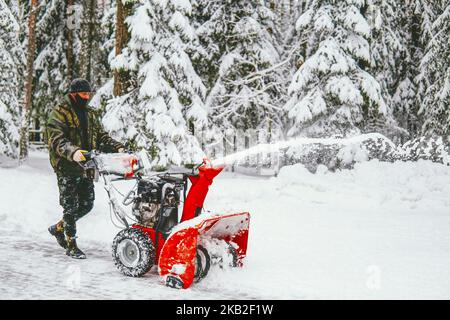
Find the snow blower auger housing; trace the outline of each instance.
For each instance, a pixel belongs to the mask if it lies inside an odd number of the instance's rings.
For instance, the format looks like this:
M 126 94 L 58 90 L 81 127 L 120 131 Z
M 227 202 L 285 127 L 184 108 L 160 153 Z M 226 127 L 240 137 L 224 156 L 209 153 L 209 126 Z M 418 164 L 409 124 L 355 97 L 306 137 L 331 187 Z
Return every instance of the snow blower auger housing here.
M 94 169 L 103 178 L 112 211 L 125 228 L 118 233 L 114 239 L 112 247 L 114 261 L 119 271 L 128 276 L 139 277 L 148 272 L 154 265 L 158 265 L 158 271 L 166 285 L 175 288 L 187 288 L 194 282 L 198 282 L 206 276 L 212 264 L 234 267 L 241 266 L 246 255 L 250 216 L 247 212 L 218 215 L 202 214 L 203 203 L 214 178 L 222 171 L 224 167 L 213 167 L 207 159 L 191 171 L 183 172 L 168 172 L 148 175 L 143 172 L 146 154 L 100 154 L 93 152 L 86 155 L 87 160 L 82 167 L 86 169 Z M 131 206 L 131 215 L 124 210 L 114 195 L 112 181 L 136 179 L 136 184 L 124 197 L 122 205 Z M 179 219 L 179 207 L 183 201 L 182 217 Z M 130 225 L 129 220 L 134 221 Z

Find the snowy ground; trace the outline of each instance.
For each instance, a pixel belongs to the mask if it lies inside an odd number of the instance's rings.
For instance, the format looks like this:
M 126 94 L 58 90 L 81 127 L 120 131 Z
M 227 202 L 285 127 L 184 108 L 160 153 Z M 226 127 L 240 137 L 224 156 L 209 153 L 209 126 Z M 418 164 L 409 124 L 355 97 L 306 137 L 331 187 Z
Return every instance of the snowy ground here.
M 249 211 L 252 215 L 248 253 L 245 268 L 236 270 L 214 270 L 200 283 L 187 290 L 175 290 L 162 286 L 155 269 L 143 278 L 127 278 L 116 271 L 111 258 L 110 245 L 114 236 L 119 231 L 110 223 L 105 194 L 100 183 L 96 187 L 97 198 L 94 210 L 79 223 L 79 245 L 89 255 L 87 260 L 79 261 L 68 258 L 47 233 L 47 227 L 60 218 L 56 180 L 48 164 L 47 154 L 33 153 L 28 164 L 19 168 L 0 168 L 0 299 L 48 298 L 53 299 L 127 299 L 132 298 L 155 299 L 349 299 L 404 299 L 425 298 L 450 299 L 450 167 L 427 162 L 387 164 L 373 161 L 359 164 L 354 170 L 331 173 L 324 170 L 314 176 L 300 166 L 285 167 L 278 178 L 262 179 L 223 173 L 212 186 L 205 208 L 216 211 Z

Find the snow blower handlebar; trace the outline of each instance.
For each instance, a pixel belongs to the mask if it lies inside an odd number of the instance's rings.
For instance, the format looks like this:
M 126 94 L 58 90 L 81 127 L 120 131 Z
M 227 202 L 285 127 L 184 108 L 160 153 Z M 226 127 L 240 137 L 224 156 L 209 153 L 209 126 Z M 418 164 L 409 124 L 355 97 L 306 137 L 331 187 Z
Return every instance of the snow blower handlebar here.
M 138 173 L 144 168 L 141 159 L 136 155 L 130 152 L 124 153 L 103 154 L 93 149 L 92 151 L 83 153 L 86 160 L 78 163 L 85 171 L 93 169 L 100 174 L 105 175 L 110 175 L 119 176 L 114 180 L 122 180 L 138 178 Z

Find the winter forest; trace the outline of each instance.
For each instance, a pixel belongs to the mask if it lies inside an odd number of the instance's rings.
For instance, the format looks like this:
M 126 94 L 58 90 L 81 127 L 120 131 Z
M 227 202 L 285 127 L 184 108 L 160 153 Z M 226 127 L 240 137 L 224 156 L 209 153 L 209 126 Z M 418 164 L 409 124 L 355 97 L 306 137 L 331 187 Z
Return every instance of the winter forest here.
M 450 299 L 450 0 L 0 0 L 0 299 L 107 299 L 184 300 L 357 299 Z M 89 102 L 88 112 L 77 113 L 78 125 L 54 116 L 67 100 L 73 79 L 86 78 L 94 90 L 73 91 Z M 172 278 L 188 274 L 205 278 L 182 291 L 167 287 L 168 275 L 161 272 L 169 259 Z M 48 159 L 57 153 L 82 174 L 72 176 L 59 173 Z M 94 153 L 93 162 L 79 148 L 118 152 L 111 154 Z M 109 150 L 100 148 L 109 135 L 121 144 Z M 150 237 L 121 235 L 144 230 L 153 232 L 155 247 Z M 83 124 L 76 141 L 54 138 L 68 133 L 73 139 Z M 159 256 L 165 247 L 183 254 Z M 160 220 L 172 223 L 161 236 Z M 127 276 L 127 266 L 142 273 Z M 101 158 L 121 164 L 120 171 Z M 57 120 L 64 127 L 54 134 Z M 93 127 L 91 143 L 84 142 Z
M 0 0 L 0 153 L 14 159 L 26 159 L 30 144 L 45 140 L 45 125 L 49 113 L 62 99 L 73 78 L 86 78 L 93 84 L 96 93 L 90 103 L 98 112 L 106 129 L 116 138 L 127 143 L 128 149 L 147 149 L 158 166 L 195 163 L 204 156 L 226 155 L 259 143 L 269 143 L 301 137 L 318 138 L 346 138 L 371 133 L 378 133 L 364 142 L 370 157 L 385 160 L 426 158 L 443 163 L 448 152 L 450 115 L 449 106 L 450 82 L 450 4 L 448 0 L 168 0 L 128 0 L 42 1 Z M 282 162 L 330 163 L 332 157 L 343 152 L 338 148 L 315 144 L 301 150 L 285 150 Z M 268 160 L 257 158 L 258 163 L 267 164 Z

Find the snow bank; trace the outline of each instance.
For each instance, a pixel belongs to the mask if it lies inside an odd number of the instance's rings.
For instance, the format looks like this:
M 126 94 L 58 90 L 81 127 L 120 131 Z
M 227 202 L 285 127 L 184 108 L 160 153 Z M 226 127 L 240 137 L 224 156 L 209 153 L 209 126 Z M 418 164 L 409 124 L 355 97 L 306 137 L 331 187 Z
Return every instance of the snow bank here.
M 356 163 L 353 170 L 339 170 L 333 173 L 327 170 L 326 166 L 320 166 L 315 175 L 300 164 L 283 167 L 280 171 L 278 177 L 270 180 L 279 190 L 304 186 L 312 186 L 321 191 L 344 195 L 347 201 L 354 201 L 353 197 L 357 195 L 363 197 L 383 199 L 383 202 L 399 202 L 411 209 L 416 209 L 419 205 L 423 210 L 436 205 L 435 201 L 440 201 L 441 206 L 450 208 L 450 169 L 443 165 L 437 165 L 421 159 L 417 162 L 402 162 L 390 163 L 374 160 L 367 162 Z
M 374 160 L 355 164 L 354 170 L 339 170 L 332 172 L 322 165 L 314 175 L 301 164 L 283 167 L 277 177 L 267 179 L 251 178 L 224 172 L 214 181 L 204 207 L 210 214 L 247 211 L 251 213 L 248 254 L 243 269 L 213 268 L 205 279 L 188 290 L 175 291 L 162 286 L 155 269 L 143 278 L 135 279 L 124 277 L 115 268 L 110 254 L 112 239 L 118 231 L 110 222 L 106 196 L 101 184 L 96 184 L 96 200 L 94 210 L 78 223 L 79 245 L 87 252 L 88 260 L 75 261 L 65 256 L 48 234 L 47 227 L 61 217 L 55 176 L 49 166 L 47 156 L 32 154 L 32 160 L 24 167 L 6 169 L 0 167 L 0 231 L 2 238 L 0 245 L 0 298 L 44 298 L 71 299 L 75 298 L 98 299 L 122 298 L 161 299 L 302 299 L 307 298 L 362 299 L 450 299 L 450 197 L 450 171 L 448 167 L 428 161 L 387 163 Z M 71 285 L 73 270 L 80 272 L 81 281 L 76 289 L 60 283 Z M 130 187 L 124 184 L 117 185 L 123 191 Z M 28 290 L 22 290 L 24 282 Z
M 249 255 L 246 267 L 248 272 L 236 276 L 244 283 L 257 283 L 261 292 L 269 292 L 278 297 L 299 297 L 303 294 L 310 298 L 345 298 L 388 299 L 439 298 L 450 297 L 450 254 L 447 249 L 450 245 L 448 233 L 450 229 L 450 172 L 448 167 L 427 161 L 390 163 L 374 160 L 356 164 L 353 170 L 328 171 L 325 166 L 320 166 L 315 175 L 300 164 L 282 168 L 278 177 L 265 180 L 220 179 L 213 185 L 205 206 L 209 209 L 233 211 L 247 211 L 251 212 Z

